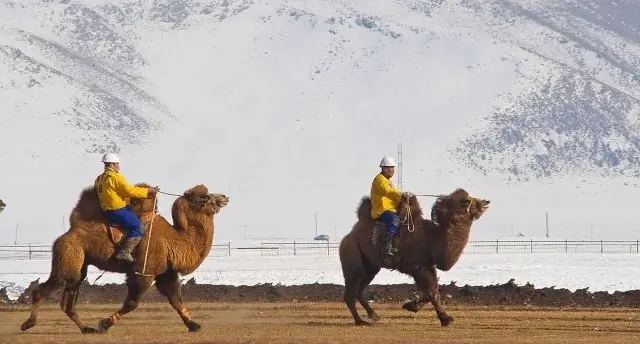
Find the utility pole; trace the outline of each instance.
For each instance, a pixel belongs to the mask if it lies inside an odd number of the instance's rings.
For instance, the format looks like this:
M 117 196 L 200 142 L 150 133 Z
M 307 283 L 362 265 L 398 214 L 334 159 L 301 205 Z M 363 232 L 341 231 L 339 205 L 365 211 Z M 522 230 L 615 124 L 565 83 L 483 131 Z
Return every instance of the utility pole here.
M 545 220 L 546 234 L 547 239 L 549 236 L 549 223 L 548 212 L 545 212 Z
M 401 141 L 398 145 L 398 159 L 397 157 L 398 163 L 397 161 L 398 169 L 398 177 L 397 175 L 398 189 L 403 192 L 403 180 L 402 176 L 403 172 L 403 158 L 402 154 L 403 154 L 402 149 L 402 145 Z
M 314 213 L 315 229 L 315 236 L 313 237 L 317 237 L 318 235 L 318 226 L 317 215 L 318 214 Z

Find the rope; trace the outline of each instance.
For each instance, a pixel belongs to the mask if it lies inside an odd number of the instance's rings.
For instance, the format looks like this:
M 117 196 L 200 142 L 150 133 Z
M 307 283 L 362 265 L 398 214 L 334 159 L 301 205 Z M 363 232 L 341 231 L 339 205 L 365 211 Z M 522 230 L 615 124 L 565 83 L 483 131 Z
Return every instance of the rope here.
M 136 272 L 136 274 L 148 276 L 149 275 L 145 275 L 149 248 L 150 244 L 153 226 L 155 215 L 155 209 L 157 197 L 157 192 L 154 196 L 154 200 L 153 204 L 152 215 L 150 224 L 149 229 L 149 233 L 147 241 L 145 256 L 144 260 L 143 265 L 142 273 L 140 273 Z
M 407 202 L 406 206 L 407 210 L 407 214 L 406 216 L 408 223 L 408 231 L 410 232 L 414 232 L 415 228 L 415 225 L 412 220 L 412 212 L 409 204 Z
M 167 195 L 179 197 L 183 195 L 181 195 L 172 193 L 162 192 L 164 191 L 158 191 L 158 193 L 161 193 Z

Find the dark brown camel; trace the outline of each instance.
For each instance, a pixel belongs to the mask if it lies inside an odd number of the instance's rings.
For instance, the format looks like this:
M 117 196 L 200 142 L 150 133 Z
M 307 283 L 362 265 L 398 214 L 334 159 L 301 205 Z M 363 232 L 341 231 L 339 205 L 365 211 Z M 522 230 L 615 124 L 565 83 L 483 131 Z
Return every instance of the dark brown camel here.
M 153 199 L 131 199 L 132 210 L 141 218 L 145 228 L 144 236 L 132 254 L 136 262 L 129 264 L 113 259 L 118 250 L 118 246 L 123 240 L 123 232 L 118 228 L 109 227 L 100 210 L 97 195 L 92 186 L 84 189 L 70 217 L 70 229 L 55 240 L 52 249 L 52 266 L 49 279 L 34 289 L 31 295 L 32 304 L 31 315 L 20 327 L 24 331 L 36 326 L 39 306 L 43 299 L 51 296 L 56 290 L 63 288 L 60 306 L 70 319 L 76 323 L 82 333 L 105 332 L 126 314 L 136 309 L 144 293 L 155 279 L 157 290 L 167 297 L 170 304 L 176 310 L 189 331 L 198 331 L 201 326 L 191 319 L 181 295 L 181 287 L 178 276 L 189 274 L 196 270 L 209 253 L 212 246 L 214 233 L 214 216 L 229 203 L 229 198 L 221 194 L 211 194 L 205 185 L 196 185 L 175 200 L 172 207 L 173 226 L 163 217 L 154 212 L 155 206 Z M 86 277 L 88 265 L 93 265 L 102 270 L 126 274 L 128 294 L 121 308 L 109 317 L 100 321 L 98 329 L 88 326 L 80 319 L 75 309 L 79 294 L 79 287 Z M 148 256 L 145 267 L 145 254 L 148 246 Z M 136 186 L 150 187 L 141 183 Z M 152 218 L 153 226 L 149 227 Z
M 356 325 L 371 325 L 359 316 L 356 310 L 356 300 L 365 308 L 369 319 L 377 322 L 380 318 L 368 303 L 363 294 L 366 288 L 382 268 L 394 270 L 412 276 L 417 286 L 423 295 L 420 299 L 408 302 L 403 305 L 404 309 L 416 312 L 430 301 L 433 305 L 442 326 L 448 326 L 454 319 L 447 314 L 441 302 L 438 288 L 437 269 L 444 271 L 451 269 L 458 260 L 468 240 L 472 223 L 479 218 L 489 206 L 490 201 L 471 197 L 464 189 L 457 189 L 452 194 L 439 196 L 431 209 L 431 220 L 424 219 L 417 197 L 413 196 L 408 200 L 403 199 L 398 206 L 401 223 L 400 229 L 395 239 L 395 246 L 400 251 L 391 257 L 383 255 L 383 245 L 374 244 L 373 240 L 380 242 L 386 225 L 376 223 L 371 216 L 371 199 L 367 196 L 362 199 L 357 211 L 358 220 L 350 232 L 341 240 L 339 253 L 345 284 L 344 301 L 354 319 Z

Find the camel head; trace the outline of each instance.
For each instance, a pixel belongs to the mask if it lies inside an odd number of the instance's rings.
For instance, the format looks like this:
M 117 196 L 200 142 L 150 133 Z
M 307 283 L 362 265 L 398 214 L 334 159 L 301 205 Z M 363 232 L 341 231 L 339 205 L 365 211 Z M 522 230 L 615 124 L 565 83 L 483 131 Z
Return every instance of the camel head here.
M 6 203 L 4 203 L 0 198 L 0 213 L 2 213 L 2 212 L 6 207 Z
M 488 208 L 490 204 L 489 200 L 472 197 L 463 189 L 459 188 L 450 194 L 440 196 L 433 205 L 431 213 L 432 221 L 437 224 L 444 224 L 448 223 L 453 219 L 467 219 L 471 221 L 478 220 Z
M 229 203 L 229 197 L 223 194 L 208 193 L 207 187 L 203 185 L 198 185 L 184 192 L 183 196 L 188 202 L 191 208 L 204 213 L 210 216 L 217 214 L 219 211 Z
M 471 216 L 473 220 L 478 220 L 490 206 L 490 200 L 481 199 L 472 197 L 469 197 L 468 201 L 468 212 Z
M 131 199 L 130 204 L 133 212 L 139 215 L 143 213 L 146 213 L 154 211 L 157 212 L 157 207 L 158 201 L 156 196 L 155 199 L 155 203 L 153 197 L 147 197 L 149 198 L 137 199 Z M 138 187 L 143 187 L 150 188 L 151 186 L 145 183 L 138 183 L 134 185 Z
M 184 229 L 188 228 L 190 222 L 202 223 L 204 221 L 210 219 L 229 203 L 229 197 L 223 194 L 213 193 L 209 193 L 205 185 L 200 184 L 193 187 L 183 193 L 174 203 L 172 209 L 172 214 L 174 222 Z

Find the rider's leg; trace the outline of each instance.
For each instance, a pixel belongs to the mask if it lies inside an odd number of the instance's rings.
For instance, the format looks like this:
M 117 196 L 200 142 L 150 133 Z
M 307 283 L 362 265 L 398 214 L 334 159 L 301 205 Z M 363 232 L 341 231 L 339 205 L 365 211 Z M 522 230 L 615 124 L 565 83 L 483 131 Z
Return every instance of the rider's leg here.
M 126 238 L 119 252 L 115 257 L 116 259 L 132 263 L 134 260 L 131 254 L 141 239 L 143 234 L 142 229 L 142 224 L 136 215 L 128 208 L 122 208 L 114 211 L 104 212 L 110 222 L 115 223 L 123 227 L 127 232 Z
M 392 240 L 398 231 L 400 222 L 399 217 L 395 212 L 391 211 L 384 211 L 379 218 L 379 222 L 380 221 L 386 224 L 387 229 L 384 236 L 383 240 L 385 244 L 386 252 L 389 255 L 393 255 L 399 251 L 395 247 L 394 249 Z

